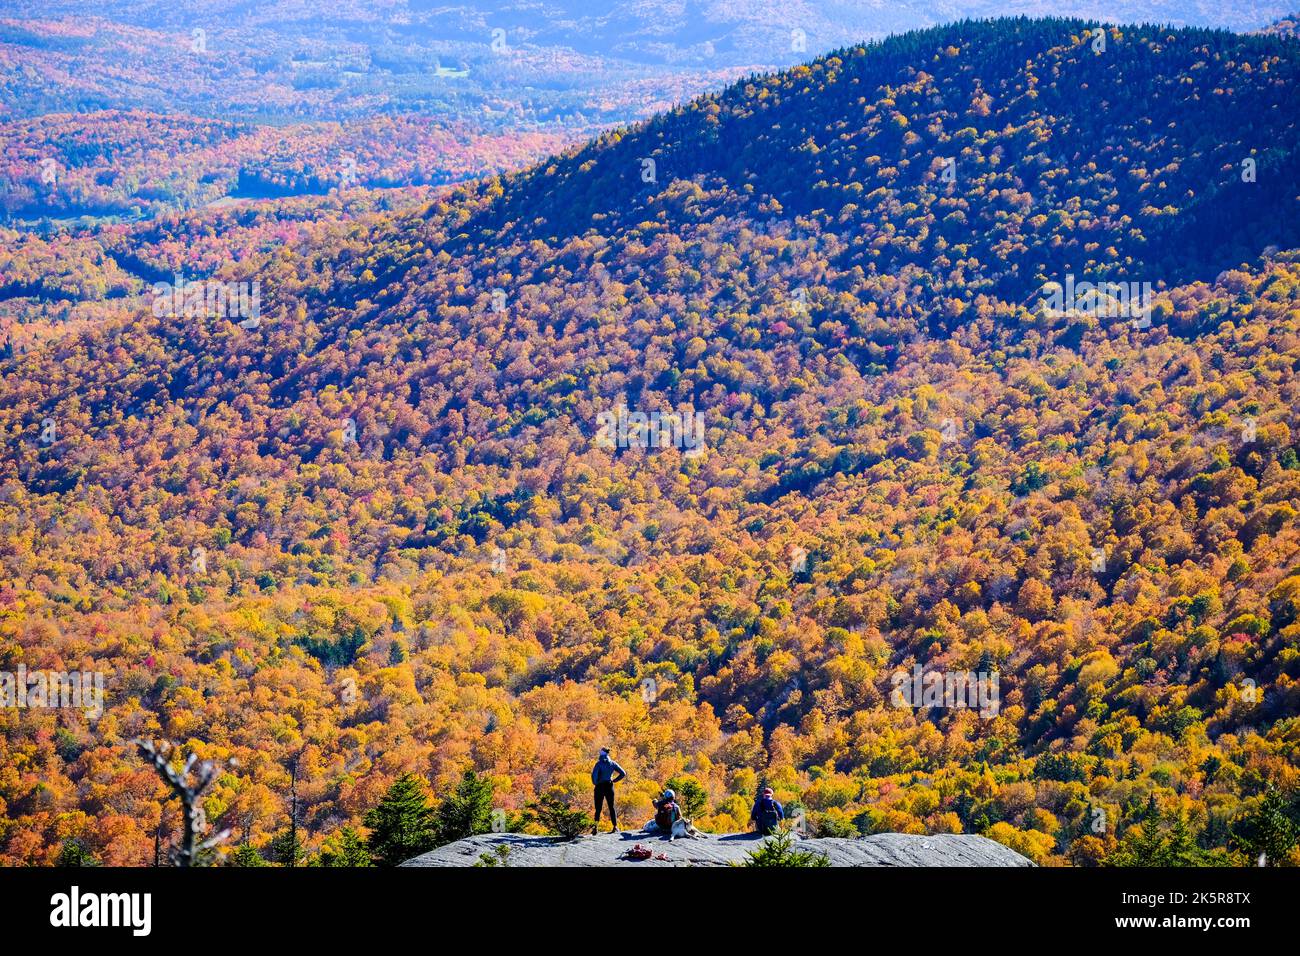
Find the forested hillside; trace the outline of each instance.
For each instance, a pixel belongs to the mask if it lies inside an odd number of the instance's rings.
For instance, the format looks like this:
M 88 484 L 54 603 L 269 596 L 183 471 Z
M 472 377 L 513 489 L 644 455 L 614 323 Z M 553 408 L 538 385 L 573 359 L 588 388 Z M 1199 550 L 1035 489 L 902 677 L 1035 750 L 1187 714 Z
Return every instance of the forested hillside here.
M 225 769 L 204 808 L 249 853 L 281 855 L 293 797 L 306 853 L 332 852 L 403 773 L 425 774 L 440 794 L 474 769 L 513 815 L 544 793 L 587 802 L 591 756 L 606 744 L 631 774 L 620 793 L 633 819 L 670 778 L 703 796 L 696 822 L 707 830 L 741 830 L 761 780 L 821 834 L 981 832 L 1044 864 L 1294 862 L 1300 698 L 1300 463 L 1293 423 L 1300 398 L 1297 45 L 1282 37 L 1007 18 L 910 33 L 749 80 L 511 175 L 476 181 L 412 209 L 362 208 L 348 220 L 275 226 L 250 214 L 222 258 L 199 223 L 141 226 L 142 261 L 164 274 L 196 247 L 213 279 L 260 283 L 261 322 L 155 313 L 146 297 L 0 362 L 0 669 L 105 670 L 109 706 L 93 725 L 73 711 L 0 710 L 0 862 L 51 863 L 74 841 L 101 862 L 147 864 L 175 815 L 129 740 L 165 737 Z M 895 706 L 891 676 L 915 667 L 1000 674 L 999 712 Z M 601 417 L 619 409 L 701 416 L 703 444 L 650 448 L 602 440 Z M 1149 283 L 1149 307 L 1137 318 L 1044 305 L 1051 282 Z
M 0 213 L 47 235 L 52 231 L 50 220 L 98 219 L 149 220 L 171 212 L 229 201 L 325 194 L 333 191 L 420 185 L 442 185 L 501 170 L 518 168 L 567 144 L 573 137 L 556 132 L 485 133 L 471 124 L 386 118 L 363 121 L 270 127 L 133 112 L 106 111 L 87 114 L 54 114 L 0 124 Z

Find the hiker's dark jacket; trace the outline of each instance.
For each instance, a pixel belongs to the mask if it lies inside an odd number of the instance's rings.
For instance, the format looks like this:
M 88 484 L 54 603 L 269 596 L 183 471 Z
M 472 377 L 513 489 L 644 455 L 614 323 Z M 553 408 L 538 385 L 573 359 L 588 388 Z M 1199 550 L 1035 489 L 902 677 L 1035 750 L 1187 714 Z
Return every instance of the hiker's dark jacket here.
M 782 805 L 774 799 L 760 796 L 755 802 L 750 819 L 760 826 L 774 826 L 780 821 L 784 819 L 784 814 Z
M 591 778 L 593 784 L 611 783 L 621 779 L 627 775 L 622 767 L 607 756 L 601 756 L 592 769 Z

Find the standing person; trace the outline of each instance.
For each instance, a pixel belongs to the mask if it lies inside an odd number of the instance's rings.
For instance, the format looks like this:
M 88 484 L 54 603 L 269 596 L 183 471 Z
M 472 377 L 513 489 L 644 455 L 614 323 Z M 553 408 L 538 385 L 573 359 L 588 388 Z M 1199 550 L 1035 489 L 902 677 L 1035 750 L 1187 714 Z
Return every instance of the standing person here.
M 608 803 L 612 832 L 618 832 L 614 795 L 614 784 L 626 778 L 624 769 L 610 758 L 608 748 L 601 748 L 599 757 L 592 770 L 591 777 L 594 788 L 595 812 L 595 820 L 591 834 L 596 834 L 601 814 L 602 802 Z
M 784 818 L 783 806 L 775 800 L 772 788 L 765 786 L 754 804 L 750 819 L 758 833 L 764 836 L 768 836 L 776 832 L 780 823 Z

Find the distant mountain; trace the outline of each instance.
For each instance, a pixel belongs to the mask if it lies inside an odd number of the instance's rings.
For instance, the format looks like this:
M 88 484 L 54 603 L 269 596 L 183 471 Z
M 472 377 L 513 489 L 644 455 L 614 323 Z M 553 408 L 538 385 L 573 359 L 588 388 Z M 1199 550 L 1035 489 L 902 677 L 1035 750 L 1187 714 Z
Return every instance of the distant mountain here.
M 1256 32 L 1267 35 L 1277 35 L 1289 37 L 1295 37 L 1300 26 L 1300 18 L 1294 14 L 1278 19 Z
M 142 109 L 221 119 L 340 120 L 416 111 L 458 120 L 502 113 L 516 128 L 525 123 L 636 119 L 734 79 L 738 71 L 790 66 L 837 48 L 960 19 L 1014 14 L 1075 16 L 1109 22 L 1256 30 L 1290 12 L 1283 0 L 1242 8 L 1200 0 L 1124 0 L 1116 3 L 967 0 L 887 2 L 880 0 L 626 0 L 601 5 L 578 0 L 467 2 L 336 0 L 325 5 L 295 1 L 196 0 L 183 4 L 120 0 L 98 5 L 89 20 L 80 2 L 57 0 L 42 5 L 37 20 L 29 4 L 0 0 L 0 101 L 18 116 L 61 110 Z
M 541 5 L 521 0 L 454 5 L 426 0 L 411 7 L 428 9 L 433 16 L 446 16 L 450 8 L 467 23 L 496 24 L 523 32 L 529 41 L 548 46 L 563 46 L 589 53 L 645 61 L 692 62 L 706 56 L 737 64 L 786 64 L 807 59 L 800 48 L 812 53 L 967 18 L 984 18 L 1009 15 L 1078 17 L 1116 23 L 1158 23 L 1176 26 L 1209 26 L 1240 30 L 1256 27 L 1288 10 L 1286 0 L 1240 8 L 1201 0 L 1122 0 L 1118 2 L 1017 0 L 1005 4 L 988 0 L 900 0 L 667 0 L 626 0 L 594 5 L 583 0 L 561 0 Z
M 965 294 L 989 288 L 1018 301 L 1056 274 L 1121 272 L 1167 285 L 1209 276 L 1272 247 L 1300 245 L 1296 208 L 1300 99 L 1290 86 L 1296 58 L 1280 42 L 1214 32 L 1116 28 L 1098 50 L 1083 23 L 1057 20 L 1017 20 L 947 26 L 840 51 L 788 73 L 756 78 L 662 115 L 643 126 L 610 135 L 505 181 L 503 196 L 470 219 L 490 245 L 522 234 L 561 239 L 587 232 L 616 235 L 647 221 L 687 227 L 721 216 L 784 221 L 793 237 L 807 226 L 836 233 L 844 245 L 836 264 L 886 274 L 943 263 L 958 246 L 968 263 L 956 271 Z M 1241 70 L 1229 50 L 1262 64 L 1258 72 Z M 938 292 L 946 280 L 935 274 L 926 289 Z M 676 198 L 688 180 L 693 197 Z M 997 42 L 980 42 L 996 29 Z
M 568 51 L 604 59 L 697 66 L 709 60 L 728 65 L 771 66 L 794 63 L 833 48 L 962 19 L 1007 15 L 1079 17 L 1107 22 L 1219 27 L 1241 31 L 1256 29 L 1291 12 L 1285 0 L 1274 0 L 1243 6 L 1198 0 L 1012 0 L 1002 3 L 991 0 L 733 0 L 612 0 L 606 4 L 579 0 L 470 0 L 466 2 L 435 0 L 331 0 L 325 4 L 288 0 L 254 3 L 243 0 L 200 0 L 182 5 L 146 0 L 113 0 L 96 8 L 98 17 L 149 30 L 203 27 L 243 31 L 250 45 L 266 42 L 259 34 L 343 41 L 372 48 L 441 41 L 490 47 L 495 29 L 504 30 L 506 43 Z M 75 17 L 85 12 L 76 0 L 52 0 L 41 7 L 42 18 Z M 30 18 L 31 7 L 13 0 L 0 0 L 0 17 Z
M 41 6 L 0 2 L 0 211 L 21 228 L 49 228 L 40 221 L 127 220 L 251 194 L 308 195 L 342 179 L 353 162 L 363 171 L 358 185 L 387 187 L 458 182 L 475 173 L 516 169 L 567 143 L 581 142 L 602 129 L 645 118 L 753 73 L 793 66 L 829 51 L 964 17 L 1053 11 L 1122 22 L 1149 21 L 1253 30 L 1286 11 L 1268 4 L 1240 12 L 1225 4 L 1156 2 L 1004 5 L 981 0 L 894 3 L 811 0 L 744 2 L 733 0 L 628 0 L 624 2 L 464 2 L 340 0 L 323 5 L 286 0 L 258 3 L 200 0 L 183 4 L 114 0 L 86 15 L 82 4 L 60 0 Z M 97 124 L 95 149 L 80 146 L 84 126 Z M 33 120 L 43 129 L 65 125 L 46 142 L 32 136 Z M 143 113 L 159 118 L 150 124 L 121 118 Z M 200 183 L 172 165 L 203 171 Z M 52 176 L 51 161 L 67 174 Z

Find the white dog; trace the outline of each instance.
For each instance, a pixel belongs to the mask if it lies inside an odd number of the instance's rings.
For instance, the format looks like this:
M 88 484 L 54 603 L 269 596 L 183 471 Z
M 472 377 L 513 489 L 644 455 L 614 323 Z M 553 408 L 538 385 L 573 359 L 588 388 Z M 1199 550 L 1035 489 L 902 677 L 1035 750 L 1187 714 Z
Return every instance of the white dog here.
M 680 838 L 691 839 L 706 839 L 707 835 L 695 828 L 691 820 L 684 818 L 680 818 L 674 821 L 669 840 L 672 841 Z M 653 818 L 645 826 L 642 831 L 648 834 L 662 835 L 662 830 Z

